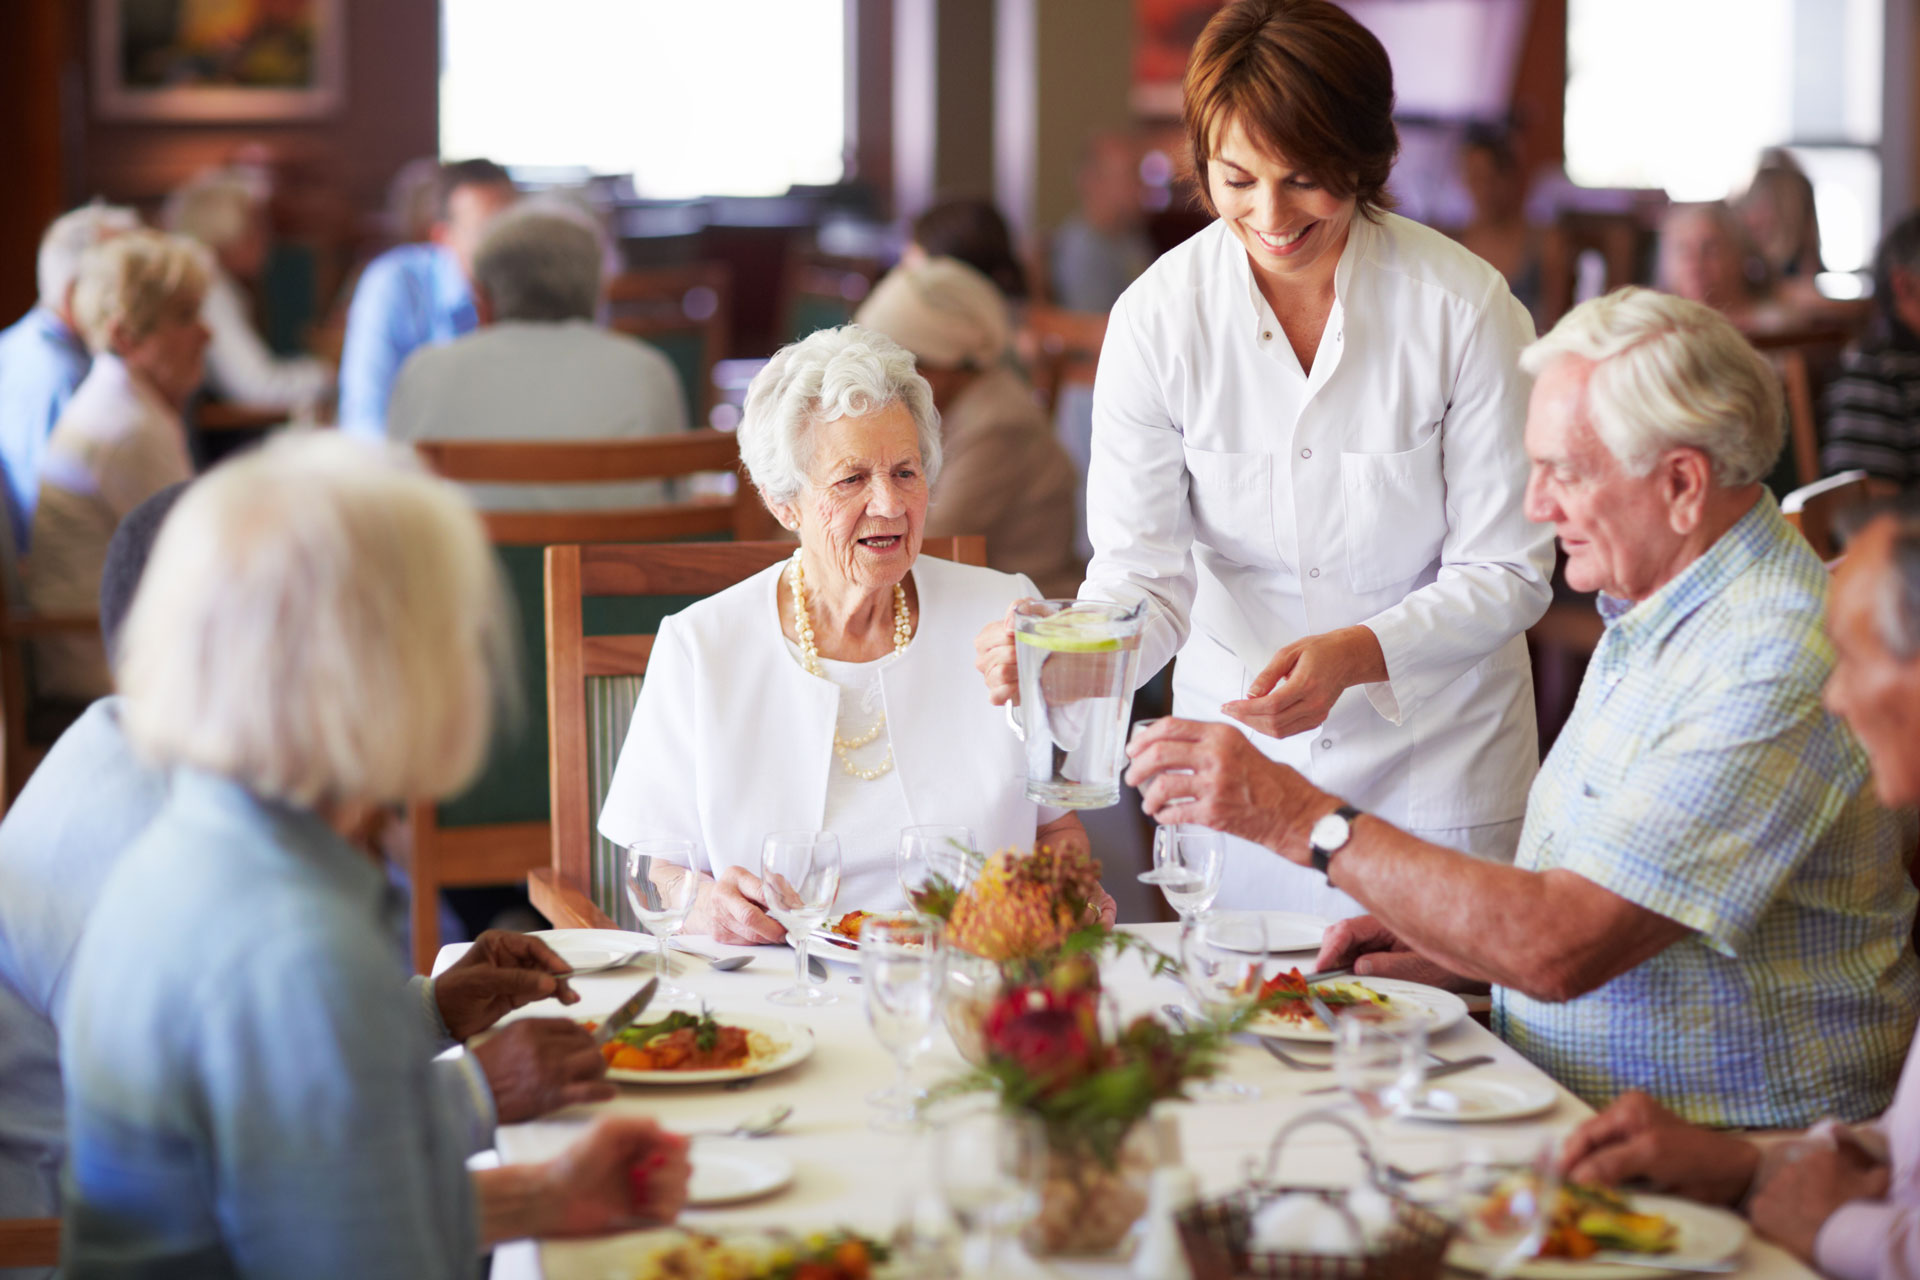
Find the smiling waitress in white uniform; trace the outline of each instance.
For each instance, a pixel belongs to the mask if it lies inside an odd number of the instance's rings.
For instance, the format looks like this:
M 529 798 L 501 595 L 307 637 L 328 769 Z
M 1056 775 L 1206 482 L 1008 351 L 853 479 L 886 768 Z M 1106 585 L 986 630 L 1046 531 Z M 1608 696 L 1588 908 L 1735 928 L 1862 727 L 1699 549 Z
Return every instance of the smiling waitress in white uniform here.
M 1551 532 L 1521 514 L 1527 464 L 1521 444 L 1528 385 L 1516 362 L 1534 327 L 1497 271 L 1442 235 L 1383 210 L 1384 186 L 1396 150 L 1390 62 L 1376 38 L 1326 0 L 1239 0 L 1214 17 L 1197 43 L 1185 80 L 1185 120 L 1212 226 L 1162 257 L 1114 306 L 1098 367 L 1087 509 L 1095 553 L 1081 597 L 1149 604 L 1140 671 L 1147 678 L 1175 656 L 1175 714 L 1239 722 L 1262 751 L 1365 810 L 1434 841 L 1510 861 L 1539 754 L 1525 632 L 1550 601 Z M 1359 908 L 1315 873 L 1233 840 L 1218 906 L 1357 915 Z M 995 700 L 1011 697 L 1011 646 L 1003 628 L 988 627 L 976 645 Z

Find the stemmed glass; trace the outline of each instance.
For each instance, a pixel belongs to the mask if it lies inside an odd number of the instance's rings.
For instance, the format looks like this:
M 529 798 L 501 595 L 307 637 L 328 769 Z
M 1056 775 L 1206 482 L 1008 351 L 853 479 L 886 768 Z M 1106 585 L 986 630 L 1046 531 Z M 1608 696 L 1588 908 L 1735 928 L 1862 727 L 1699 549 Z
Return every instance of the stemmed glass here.
M 625 886 L 628 901 L 638 922 L 655 941 L 655 975 L 660 984 L 654 995 L 656 1001 L 690 997 L 690 993 L 667 982 L 669 938 L 683 926 L 695 903 L 699 877 L 691 870 L 695 845 L 688 840 L 659 839 L 638 841 L 626 847 Z M 669 873 L 656 879 L 656 870 Z
M 1268 953 L 1265 918 L 1253 913 L 1223 913 L 1200 917 L 1183 930 L 1180 942 L 1182 975 L 1188 992 L 1202 1014 L 1218 1021 L 1225 1021 L 1249 1009 L 1258 1001 Z M 1201 1082 L 1196 1091 L 1222 1100 L 1243 1101 L 1259 1098 L 1259 1089 L 1243 1082 L 1214 1079 Z
M 1503 1280 L 1525 1261 L 1536 1255 L 1550 1225 L 1559 1192 L 1557 1145 L 1549 1133 L 1529 1133 L 1509 1139 L 1476 1139 L 1466 1150 L 1454 1173 L 1454 1201 L 1461 1242 L 1472 1252 L 1476 1269 L 1483 1269 L 1490 1280 Z
M 946 1122 L 937 1133 L 937 1175 L 947 1207 L 967 1237 L 964 1257 L 984 1256 L 979 1275 L 996 1277 L 1006 1274 L 1000 1257 L 1003 1241 L 1016 1234 L 1037 1215 L 1048 1162 L 1048 1150 L 1044 1125 L 1029 1113 L 982 1107 L 963 1112 Z
M 957 889 L 964 889 L 977 871 L 972 831 L 964 825 L 924 825 L 903 828 L 896 854 L 896 871 L 909 907 L 919 910 L 921 897 L 936 878 Z
M 1334 1020 L 1332 1066 L 1343 1089 L 1373 1121 L 1404 1114 L 1419 1098 L 1425 1082 L 1427 1050 L 1427 1023 L 1419 1016 L 1378 1020 L 1357 1012 Z
M 1154 868 L 1137 876 L 1140 881 L 1159 886 L 1168 902 L 1186 924 L 1209 911 L 1219 892 L 1225 859 L 1225 841 L 1219 833 L 1197 826 L 1158 826 L 1154 836 Z
M 836 898 L 841 876 L 841 855 L 838 839 L 832 832 L 792 831 L 769 834 L 763 841 L 760 871 L 767 910 L 786 930 L 796 955 L 797 985 L 768 994 L 769 1002 L 811 1008 L 839 1002 L 837 994 L 813 985 L 808 959 L 810 935 L 823 923 Z
M 887 1109 L 873 1122 L 876 1129 L 901 1130 L 913 1128 L 918 1097 L 909 1080 L 912 1063 L 932 1042 L 945 980 L 944 924 L 939 920 L 909 912 L 870 916 L 863 921 L 860 936 L 862 974 L 868 1019 L 877 1038 L 896 1060 L 895 1084 L 868 1095 L 868 1101 Z

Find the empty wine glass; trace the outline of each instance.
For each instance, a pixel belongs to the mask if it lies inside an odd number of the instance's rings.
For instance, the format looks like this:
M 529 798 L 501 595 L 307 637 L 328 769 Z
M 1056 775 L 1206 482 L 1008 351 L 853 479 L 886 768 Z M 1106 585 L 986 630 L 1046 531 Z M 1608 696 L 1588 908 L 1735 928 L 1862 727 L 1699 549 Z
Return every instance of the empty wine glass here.
M 1184 921 L 1191 921 L 1209 910 L 1219 892 L 1225 857 L 1225 841 L 1218 832 L 1192 825 L 1158 826 L 1154 836 L 1154 868 L 1137 876 L 1140 881 L 1159 886 L 1169 904 Z
M 918 911 L 922 906 L 922 897 L 938 880 L 955 889 L 965 889 L 978 869 L 971 829 L 961 825 L 923 825 L 903 828 L 896 854 L 896 871 L 908 905 Z
M 627 899 L 638 922 L 654 940 L 656 978 L 660 983 L 653 998 L 657 1001 L 690 997 L 690 993 L 667 982 L 669 938 L 683 926 L 695 903 L 699 878 L 691 870 L 695 847 L 690 840 L 642 840 L 626 847 L 625 884 Z
M 912 1129 L 918 1097 L 909 1080 L 913 1060 L 930 1046 L 936 1026 L 945 977 L 944 925 L 940 920 L 908 912 L 870 916 L 863 921 L 860 936 L 862 973 L 868 1019 L 877 1038 L 896 1060 L 895 1084 L 869 1095 L 868 1101 L 887 1109 L 873 1124 L 882 1129 Z
M 1048 1162 L 1048 1150 L 1044 1125 L 1029 1113 L 975 1106 L 947 1119 L 938 1131 L 936 1166 L 942 1197 L 967 1238 L 964 1256 L 979 1259 L 977 1275 L 1000 1276 L 1007 1274 L 1000 1257 L 1004 1241 L 1016 1235 L 1037 1215 Z
M 1523 1262 L 1536 1256 L 1551 1222 L 1559 1191 L 1556 1144 L 1551 1134 L 1532 1132 L 1506 1138 L 1476 1137 L 1469 1143 L 1454 1171 L 1455 1215 L 1463 1248 L 1470 1253 L 1476 1270 L 1483 1270 L 1490 1280 L 1504 1280 Z
M 1345 1091 L 1373 1121 L 1404 1114 L 1418 1101 L 1426 1079 L 1427 1023 L 1421 1016 L 1380 1019 L 1351 1013 L 1335 1019 L 1332 1062 L 1337 1080 Z
M 808 959 L 809 936 L 823 923 L 836 898 L 841 876 L 841 857 L 838 838 L 831 832 L 793 831 L 770 834 L 763 841 L 760 872 L 768 912 L 785 928 L 796 955 L 797 985 L 768 994 L 767 1000 L 777 1004 L 812 1007 L 838 1003 L 838 995 L 813 985 Z
M 1268 953 L 1265 918 L 1253 913 L 1221 913 L 1195 919 L 1183 930 L 1180 943 L 1182 976 L 1189 994 L 1202 1015 L 1220 1022 L 1249 1010 L 1258 1001 Z M 1215 1079 L 1200 1082 L 1195 1093 L 1221 1100 L 1244 1101 L 1259 1098 L 1259 1089 L 1243 1082 Z

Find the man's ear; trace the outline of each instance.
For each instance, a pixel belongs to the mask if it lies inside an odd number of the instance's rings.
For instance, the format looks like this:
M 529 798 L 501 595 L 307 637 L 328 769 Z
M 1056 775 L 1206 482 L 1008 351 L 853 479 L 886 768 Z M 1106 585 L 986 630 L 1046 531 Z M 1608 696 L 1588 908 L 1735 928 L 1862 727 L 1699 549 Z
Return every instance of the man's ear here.
M 1670 526 L 1677 535 L 1691 534 L 1702 522 L 1707 498 L 1712 482 L 1712 462 L 1705 452 L 1696 448 L 1684 447 L 1671 450 L 1657 464 L 1661 471 L 1663 494 L 1668 508 Z

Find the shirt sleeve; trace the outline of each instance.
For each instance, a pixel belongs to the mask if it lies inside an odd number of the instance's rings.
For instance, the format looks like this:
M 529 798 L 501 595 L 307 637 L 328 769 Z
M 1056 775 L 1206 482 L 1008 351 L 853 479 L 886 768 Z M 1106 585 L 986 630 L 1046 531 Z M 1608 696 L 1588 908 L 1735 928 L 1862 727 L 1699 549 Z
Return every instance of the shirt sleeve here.
M 363 273 L 350 303 L 342 351 L 338 413 L 339 427 L 348 433 L 376 439 L 383 438 L 389 397 L 405 357 L 420 340 L 412 332 L 425 302 L 415 296 L 405 273 L 392 260 L 375 260 Z
M 1094 552 L 1080 596 L 1131 606 L 1144 602 L 1147 607 L 1138 680 L 1144 684 L 1171 661 L 1187 640 L 1198 582 L 1192 547 L 1194 534 L 1183 433 L 1174 423 L 1125 296 L 1113 309 L 1096 372 L 1087 500 L 1089 534 Z
M 1695 697 L 1675 715 L 1672 728 L 1628 766 L 1618 786 L 1577 809 L 1556 864 L 1636 904 L 1695 931 L 1716 951 L 1736 956 L 1782 887 L 1834 825 L 1867 776 L 1856 749 L 1820 706 L 1817 684 L 1778 676 L 1733 681 Z
M 1528 464 L 1522 440 L 1531 381 L 1518 370 L 1519 351 L 1534 337 L 1531 317 L 1496 279 L 1465 350 L 1442 423 L 1442 468 L 1447 526 L 1436 580 L 1365 621 L 1381 646 L 1389 679 L 1364 687 L 1370 703 L 1389 721 L 1398 725 L 1419 706 L 1540 619 L 1550 602 L 1554 544 L 1551 527 L 1531 523 L 1523 513 Z
M 692 869 L 712 874 L 697 803 L 695 762 L 702 758 L 696 688 L 702 674 L 675 618 L 667 617 L 660 625 L 630 725 L 597 824 L 600 834 L 622 847 L 645 838 L 692 839 L 696 861 L 709 863 Z
M 282 358 L 276 355 L 254 329 L 236 285 L 223 278 L 211 285 L 203 305 L 203 316 L 210 333 L 207 361 L 208 380 L 217 392 L 228 399 L 252 405 L 290 409 L 306 408 L 324 396 L 333 383 L 332 373 L 323 362 L 310 358 Z
M 1909 417 L 1901 384 L 1885 374 L 1872 355 L 1853 351 L 1847 354 L 1844 370 L 1827 390 L 1821 463 L 1827 474 L 1858 468 L 1875 477 L 1904 485 L 1915 479 L 1914 456 L 1920 445 L 1920 433 Z
M 1822 1226 L 1816 1238 L 1814 1256 L 1819 1272 L 1836 1280 L 1920 1280 L 1920 1207 L 1886 1202 L 1857 1201 L 1839 1207 Z

